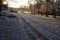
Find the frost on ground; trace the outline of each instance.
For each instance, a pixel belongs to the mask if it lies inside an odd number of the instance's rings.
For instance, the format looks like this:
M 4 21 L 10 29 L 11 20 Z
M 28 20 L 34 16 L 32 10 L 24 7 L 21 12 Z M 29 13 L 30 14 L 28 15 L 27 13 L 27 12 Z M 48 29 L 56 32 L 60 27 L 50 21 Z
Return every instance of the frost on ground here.
M 29 24 L 22 18 L 20 16 L 15 18 L 16 17 L 12 17 L 8 16 L 9 17 L 4 16 L 0 16 L 0 40 L 49 40 L 46 38 L 41 34 L 34 29 L 30 27 L 32 26 Z
M 28 14 L 24 14 L 20 13 L 21 16 L 28 22 L 35 28 L 39 31 L 41 32 L 39 33 L 41 33 L 47 37 L 48 38 L 52 40 L 59 40 L 60 38 L 60 19 L 48 18 L 44 18 L 46 17 L 39 16 Z
M 54 19 L 46 18 L 39 16 L 29 14 L 25 14 L 19 13 L 21 14 L 15 13 L 13 13 L 14 15 L 11 16 L 9 13 L 9 16 L 0 16 L 0 39 L 2 40 L 6 40 L 4 39 L 9 40 L 59 40 L 60 38 L 60 20 L 58 19 Z M 12 14 L 12 13 L 11 13 L 11 14 Z
M 29 40 L 28 37 L 28 36 L 24 30 L 22 29 L 24 29 L 23 26 L 21 26 L 20 22 L 19 24 L 19 19 L 17 18 L 12 18 L 8 17 L 0 16 L 0 40 Z

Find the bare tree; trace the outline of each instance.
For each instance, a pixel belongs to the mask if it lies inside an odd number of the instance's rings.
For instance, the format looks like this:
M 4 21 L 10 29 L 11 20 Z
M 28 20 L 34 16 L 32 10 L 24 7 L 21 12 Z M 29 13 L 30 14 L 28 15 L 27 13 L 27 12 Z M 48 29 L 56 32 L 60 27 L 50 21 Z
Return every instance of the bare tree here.
M 1 17 L 2 13 L 1 11 L 2 11 L 1 7 L 2 9 L 2 0 L 0 0 L 0 15 Z
M 36 10 L 38 15 L 40 14 L 40 8 L 41 2 L 40 4 L 41 0 L 36 0 L 36 2 L 37 2 L 35 6 L 37 8 L 34 8 L 38 10 Z
M 2 4 L 2 0 L 0 0 L 0 12 L 1 10 Z

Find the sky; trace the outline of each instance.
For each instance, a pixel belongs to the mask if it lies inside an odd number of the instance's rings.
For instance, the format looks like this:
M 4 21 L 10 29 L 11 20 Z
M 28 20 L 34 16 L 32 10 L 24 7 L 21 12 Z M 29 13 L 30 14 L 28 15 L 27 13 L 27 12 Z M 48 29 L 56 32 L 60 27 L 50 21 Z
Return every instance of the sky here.
M 28 5 L 28 0 L 5 0 L 8 1 L 8 5 L 9 7 L 18 8 L 22 6 L 23 5 Z
M 28 6 L 28 0 L 6 0 L 8 3 L 8 7 L 18 8 L 24 5 L 27 6 Z M 31 0 L 33 4 L 33 2 L 35 0 Z M 43 1 L 44 1 L 45 0 L 43 0 Z M 55 1 L 56 1 L 57 0 L 55 0 Z

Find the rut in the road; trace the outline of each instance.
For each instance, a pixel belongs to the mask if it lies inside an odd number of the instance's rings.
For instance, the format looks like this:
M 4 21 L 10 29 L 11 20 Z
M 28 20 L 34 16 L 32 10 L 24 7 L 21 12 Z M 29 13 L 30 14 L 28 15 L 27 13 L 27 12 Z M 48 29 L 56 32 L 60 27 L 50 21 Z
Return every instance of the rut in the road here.
M 21 18 L 23 19 L 25 26 L 24 24 L 25 28 L 24 26 L 26 32 L 27 32 L 28 35 L 31 40 L 49 40 L 47 38 L 42 35 L 39 31 L 34 28 L 27 22 L 26 21 L 22 16 Z

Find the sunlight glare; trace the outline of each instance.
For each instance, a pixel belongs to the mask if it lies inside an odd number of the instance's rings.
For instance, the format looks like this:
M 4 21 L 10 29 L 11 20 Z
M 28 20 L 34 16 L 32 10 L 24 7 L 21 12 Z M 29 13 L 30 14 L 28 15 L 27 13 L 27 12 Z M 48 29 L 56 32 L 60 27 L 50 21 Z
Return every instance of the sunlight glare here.
M 7 4 L 7 2 L 5 1 L 3 1 L 3 4 Z

